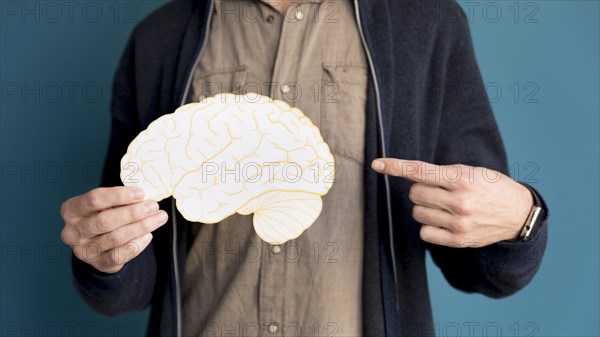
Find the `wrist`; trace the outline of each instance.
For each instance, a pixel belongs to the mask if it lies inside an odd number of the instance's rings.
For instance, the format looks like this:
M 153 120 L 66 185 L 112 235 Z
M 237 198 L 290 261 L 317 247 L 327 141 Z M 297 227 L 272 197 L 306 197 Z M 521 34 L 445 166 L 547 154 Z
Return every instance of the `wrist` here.
M 519 195 L 516 207 L 516 220 L 513 227 L 514 231 L 513 231 L 511 239 L 516 240 L 520 238 L 522 232 L 524 227 L 526 226 L 530 216 L 530 214 L 535 204 L 534 198 L 531 191 L 528 188 L 521 184 L 518 184 L 520 190 Z

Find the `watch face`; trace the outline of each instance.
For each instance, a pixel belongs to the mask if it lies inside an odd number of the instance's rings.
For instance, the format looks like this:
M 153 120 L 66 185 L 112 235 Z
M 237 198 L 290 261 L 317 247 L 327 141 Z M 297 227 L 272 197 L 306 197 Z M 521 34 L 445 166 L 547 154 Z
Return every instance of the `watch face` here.
M 527 241 L 530 239 L 530 235 L 534 227 L 539 226 L 539 224 L 543 219 L 542 212 L 543 214 L 543 208 L 538 206 L 537 206 L 532 209 L 532 213 L 528 221 L 523 230 L 524 231 L 524 235 L 522 236 L 523 240 L 523 241 Z

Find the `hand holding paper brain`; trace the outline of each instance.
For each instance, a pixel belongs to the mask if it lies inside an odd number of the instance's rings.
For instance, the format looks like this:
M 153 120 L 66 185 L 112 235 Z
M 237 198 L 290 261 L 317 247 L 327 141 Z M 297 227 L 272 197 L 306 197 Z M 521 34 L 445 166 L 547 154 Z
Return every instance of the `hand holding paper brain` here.
M 276 244 L 296 238 L 316 220 L 322 210 L 322 198 L 332 186 L 334 171 L 334 160 L 328 146 L 323 140 L 317 127 L 298 108 L 292 108 L 284 102 L 257 95 L 241 96 L 223 94 L 206 99 L 202 102 L 182 106 L 173 113 L 162 116 L 153 122 L 133 140 L 121 161 L 121 178 L 124 184 L 139 186 L 146 192 L 146 198 L 159 201 L 172 195 L 180 212 L 187 220 L 205 223 L 216 223 L 237 212 L 245 215 L 254 213 L 253 221 L 256 232 L 266 242 Z

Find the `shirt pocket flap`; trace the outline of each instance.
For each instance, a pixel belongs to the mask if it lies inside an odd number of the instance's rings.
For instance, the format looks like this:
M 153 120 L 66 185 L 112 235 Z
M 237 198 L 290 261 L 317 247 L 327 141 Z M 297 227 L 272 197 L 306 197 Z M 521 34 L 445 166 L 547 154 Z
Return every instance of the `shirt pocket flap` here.
M 218 69 L 214 69 L 209 72 L 203 72 L 201 73 L 197 70 L 194 75 L 194 90 L 195 88 L 194 96 L 197 100 L 223 93 L 241 94 L 246 83 L 247 69 L 243 64 L 237 67 Z
M 349 84 L 353 85 L 366 86 L 367 80 L 367 67 L 356 63 L 336 63 L 324 62 L 323 67 L 324 71 L 330 76 L 332 82 L 340 84 Z

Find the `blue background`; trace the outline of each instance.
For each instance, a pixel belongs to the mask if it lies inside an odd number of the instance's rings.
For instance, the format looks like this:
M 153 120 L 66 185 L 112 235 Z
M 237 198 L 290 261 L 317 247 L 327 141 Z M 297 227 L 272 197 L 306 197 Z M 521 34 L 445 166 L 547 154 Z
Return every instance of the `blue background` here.
M 508 299 L 494 300 L 478 295 L 468 295 L 452 289 L 429 259 L 429 277 L 437 334 L 441 336 L 599 336 L 600 238 L 599 227 L 599 125 L 599 69 L 600 9 L 598 1 L 478 2 L 461 2 L 469 16 L 477 56 L 508 151 L 513 176 L 533 185 L 542 192 L 551 208 L 549 245 L 540 271 L 529 287 Z M 67 2 L 3 1 L 1 9 L 1 182 L 0 335 L 96 335 L 113 336 L 142 335 L 145 329 L 147 311 L 113 318 L 100 316 L 86 306 L 71 285 L 69 248 L 61 244 L 59 234 L 62 227 L 58 206 L 67 198 L 97 186 L 109 135 L 109 105 L 111 79 L 127 38 L 135 24 L 165 1 L 83 1 Z

